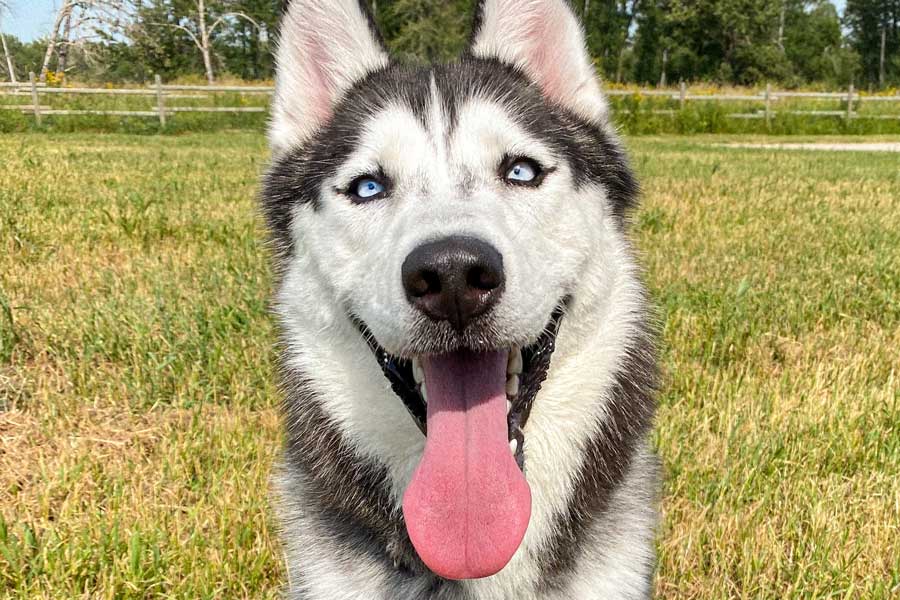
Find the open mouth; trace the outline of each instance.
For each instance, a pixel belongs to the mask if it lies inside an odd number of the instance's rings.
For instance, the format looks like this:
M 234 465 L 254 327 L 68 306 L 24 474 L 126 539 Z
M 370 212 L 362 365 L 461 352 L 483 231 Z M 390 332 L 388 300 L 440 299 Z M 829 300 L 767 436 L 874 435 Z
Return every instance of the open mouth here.
M 420 557 L 433 572 L 448 579 L 469 579 L 490 576 L 504 568 L 522 542 L 531 514 L 531 493 L 524 476 L 525 427 L 536 396 L 548 372 L 561 322 L 569 300 L 561 302 L 536 342 L 523 348 L 504 348 L 478 352 L 468 349 L 407 359 L 391 356 L 380 346 L 362 322 L 356 321 L 393 389 L 427 439 L 423 456 L 404 495 L 403 510 L 409 536 Z

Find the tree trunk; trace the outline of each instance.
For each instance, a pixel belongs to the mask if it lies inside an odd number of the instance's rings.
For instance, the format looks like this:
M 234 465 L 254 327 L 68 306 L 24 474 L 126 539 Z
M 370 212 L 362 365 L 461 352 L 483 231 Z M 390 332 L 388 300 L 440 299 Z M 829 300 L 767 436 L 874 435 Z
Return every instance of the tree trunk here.
M 73 0 L 66 0 L 58 12 L 56 16 L 54 24 L 51 30 L 47 49 L 43 61 L 40 74 L 40 81 L 45 83 L 49 67 L 50 61 L 56 48 L 59 31 L 64 19 L 71 14 L 73 6 Z
M 885 71 L 886 49 L 886 26 L 882 23 L 881 34 L 880 56 L 879 67 L 879 88 L 883 88 L 885 81 Z
M 617 68 L 616 79 L 617 83 L 621 83 L 623 75 L 624 61 L 625 54 L 629 47 L 631 40 L 631 30 L 634 19 L 639 6 L 639 0 L 633 0 L 630 9 L 627 2 L 623 1 L 621 5 L 621 10 L 627 15 L 622 33 L 622 45 L 619 52 L 617 63 Z
M 2 46 L 9 75 L 10 82 L 17 83 L 17 80 L 15 71 L 11 56 L 8 49 L 5 37 L 0 31 L 0 42 L 2 42 Z
M 64 30 L 62 41 L 58 51 L 58 71 L 65 75 L 68 59 L 71 40 L 71 23 L 74 10 L 70 10 L 65 19 Z
M 665 88 L 667 84 L 667 71 L 668 55 L 669 51 L 667 47 L 663 49 L 662 63 L 662 67 L 660 80 L 659 85 L 660 88 Z
M 662 71 L 659 76 L 659 87 L 666 87 L 666 83 L 668 83 L 666 80 L 666 69 L 669 65 L 669 48 L 663 48 L 663 66 Z
M 215 79 L 211 57 L 210 42 L 209 33 L 207 29 L 205 5 L 205 0 L 197 0 L 199 30 L 200 28 L 201 51 L 207 78 L 209 85 L 214 85 Z
M 590 4 L 590 0 L 584 0 L 583 6 L 582 17 L 583 20 L 586 21 L 588 16 L 589 16 Z
M 255 27 L 251 27 L 249 30 L 251 43 L 251 50 L 253 55 L 252 74 L 254 80 L 258 80 L 262 78 L 262 74 L 263 66 L 262 67 L 263 54 L 261 44 L 261 38 L 259 29 Z
M 787 0 L 782 0 L 781 5 L 779 25 L 777 34 L 777 38 L 776 42 L 779 49 L 784 53 L 784 36 L 786 16 L 786 12 Z
M 624 62 L 624 58 L 627 47 L 626 45 L 623 45 L 619 53 L 617 63 L 616 79 L 616 83 L 621 83 L 622 81 Z

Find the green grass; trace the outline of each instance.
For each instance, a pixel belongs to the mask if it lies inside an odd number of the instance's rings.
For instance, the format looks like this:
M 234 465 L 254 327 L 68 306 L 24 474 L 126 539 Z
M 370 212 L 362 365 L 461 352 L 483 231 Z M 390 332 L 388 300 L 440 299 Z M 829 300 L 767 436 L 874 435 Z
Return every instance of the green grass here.
M 0 481 L 0 598 L 276 598 L 283 575 L 267 497 L 267 474 L 280 446 L 272 368 L 274 333 L 267 311 L 269 279 L 254 202 L 256 179 L 265 162 L 265 143 L 259 134 L 229 132 L 178 137 L 20 134 L 0 136 Z M 637 138 L 631 144 L 645 190 L 644 206 L 635 217 L 635 234 L 664 323 L 666 384 L 655 434 L 666 468 L 658 595 L 667 598 L 891 598 L 900 592 L 900 176 L 896 155 L 729 149 L 712 146 L 728 138 Z

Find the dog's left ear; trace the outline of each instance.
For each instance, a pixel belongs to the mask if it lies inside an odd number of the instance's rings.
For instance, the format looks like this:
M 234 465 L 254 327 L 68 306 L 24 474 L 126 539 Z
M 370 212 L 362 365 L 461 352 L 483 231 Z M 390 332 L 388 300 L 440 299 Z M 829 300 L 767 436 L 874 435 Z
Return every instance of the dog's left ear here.
M 608 108 L 588 52 L 582 27 L 566 0 L 479 0 L 470 52 L 474 57 L 495 58 L 518 67 L 538 85 L 548 99 L 597 124 L 606 123 Z

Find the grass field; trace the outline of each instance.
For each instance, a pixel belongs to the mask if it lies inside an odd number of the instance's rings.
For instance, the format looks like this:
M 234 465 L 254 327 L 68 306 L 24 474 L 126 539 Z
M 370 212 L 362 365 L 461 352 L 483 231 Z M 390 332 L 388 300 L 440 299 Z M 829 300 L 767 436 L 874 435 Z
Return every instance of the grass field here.
M 269 280 L 253 203 L 256 179 L 265 162 L 265 141 L 257 134 L 227 132 L 179 137 L 9 134 L 0 140 L 0 598 L 275 598 L 283 575 L 266 496 L 268 470 L 280 447 L 272 364 L 273 329 L 266 310 Z M 667 470 L 657 595 L 662 598 L 891 598 L 900 595 L 900 162 L 898 155 L 735 150 L 712 146 L 725 138 L 640 138 L 631 143 L 645 189 L 644 207 L 635 216 L 635 234 L 664 323 L 666 383 L 655 436 Z

